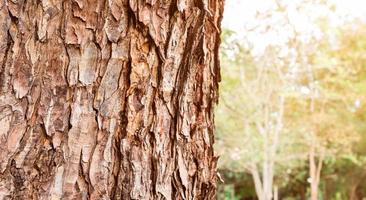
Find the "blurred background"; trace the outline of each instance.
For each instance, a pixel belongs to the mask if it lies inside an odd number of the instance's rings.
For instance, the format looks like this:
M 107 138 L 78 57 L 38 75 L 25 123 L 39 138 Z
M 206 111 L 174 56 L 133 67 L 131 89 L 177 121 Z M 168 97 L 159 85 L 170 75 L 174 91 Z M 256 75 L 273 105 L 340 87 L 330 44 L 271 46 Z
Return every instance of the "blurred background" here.
M 291 200 L 366 200 L 366 0 L 226 0 L 221 52 L 221 70 L 220 99 L 216 114 L 216 140 L 215 149 L 220 156 L 219 163 L 220 181 L 218 199 L 227 200 L 276 200 L 280 199 Z

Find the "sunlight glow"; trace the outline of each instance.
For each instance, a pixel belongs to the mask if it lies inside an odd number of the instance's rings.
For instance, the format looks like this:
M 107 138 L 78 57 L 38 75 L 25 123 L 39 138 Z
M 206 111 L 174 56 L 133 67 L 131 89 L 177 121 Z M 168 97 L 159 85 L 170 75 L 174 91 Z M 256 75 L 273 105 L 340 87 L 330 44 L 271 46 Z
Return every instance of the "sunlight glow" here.
M 311 37 L 320 38 L 322 34 L 318 29 L 314 23 L 314 19 L 321 17 L 326 17 L 329 21 L 329 26 L 334 27 L 341 26 L 352 20 L 357 19 L 362 21 L 366 21 L 366 1 L 362 0 L 329 0 L 325 2 L 329 5 L 334 5 L 335 12 L 331 12 L 324 6 L 315 6 L 300 8 L 296 7 L 304 0 L 285 0 L 280 1 L 288 7 L 288 18 L 298 33 L 301 33 L 301 40 L 308 41 Z M 223 28 L 229 29 L 242 34 L 237 34 L 239 38 L 241 35 L 246 34 L 246 30 L 250 30 L 257 27 L 259 23 L 263 26 L 274 24 L 283 18 L 283 16 L 277 16 L 273 12 L 270 20 L 258 22 L 258 13 L 266 13 L 266 11 L 276 8 L 275 0 L 259 0 L 255 1 L 251 0 L 226 0 L 225 13 L 223 21 Z M 285 27 L 278 27 L 277 33 L 272 31 L 268 32 L 264 30 L 260 33 L 245 36 L 254 44 L 253 49 L 253 53 L 260 53 L 264 51 L 265 47 L 271 44 L 277 45 L 284 44 L 288 41 L 289 38 L 293 37 L 293 33 L 289 31 L 292 27 L 283 26 Z

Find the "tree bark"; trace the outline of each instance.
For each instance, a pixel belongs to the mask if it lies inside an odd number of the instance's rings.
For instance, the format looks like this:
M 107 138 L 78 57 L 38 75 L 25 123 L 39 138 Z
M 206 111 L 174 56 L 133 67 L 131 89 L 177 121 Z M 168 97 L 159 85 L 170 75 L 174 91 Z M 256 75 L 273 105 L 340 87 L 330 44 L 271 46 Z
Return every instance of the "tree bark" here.
M 214 199 L 216 187 L 216 167 L 217 159 L 213 151 L 213 107 L 218 97 L 219 67 L 218 52 L 220 28 L 223 9 L 223 0 L 67 0 L 0 0 L 0 146 L 0 199 Z

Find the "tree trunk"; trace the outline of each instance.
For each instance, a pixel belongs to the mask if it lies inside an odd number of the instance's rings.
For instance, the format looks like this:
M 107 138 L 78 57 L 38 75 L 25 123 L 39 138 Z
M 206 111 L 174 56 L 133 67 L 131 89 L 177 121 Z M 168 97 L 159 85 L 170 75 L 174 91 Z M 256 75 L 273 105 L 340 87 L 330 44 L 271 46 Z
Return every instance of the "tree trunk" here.
M 357 194 L 357 190 L 360 184 L 360 180 L 362 179 L 357 179 L 359 180 L 353 180 L 350 185 L 349 194 L 349 200 L 358 200 Z
M 321 150 L 318 161 L 316 161 L 316 150 L 315 141 L 314 141 L 310 144 L 309 155 L 309 170 L 310 178 L 311 200 L 318 200 L 319 192 L 320 177 L 321 175 L 322 166 L 324 158 L 324 151 L 322 148 Z
M 254 186 L 255 184 L 255 189 L 257 196 L 258 200 L 268 200 L 266 199 L 265 199 L 265 195 L 263 187 L 262 178 L 261 180 L 260 174 L 257 167 L 257 164 L 251 164 L 251 166 L 249 168 L 251 174 L 253 178 Z
M 216 161 L 213 150 L 213 107 L 217 100 L 219 75 L 218 46 L 223 6 L 223 0 L 70 0 L 63 1 L 40 0 L 0 0 L 0 73 L 0 199 L 214 199 L 216 186 Z

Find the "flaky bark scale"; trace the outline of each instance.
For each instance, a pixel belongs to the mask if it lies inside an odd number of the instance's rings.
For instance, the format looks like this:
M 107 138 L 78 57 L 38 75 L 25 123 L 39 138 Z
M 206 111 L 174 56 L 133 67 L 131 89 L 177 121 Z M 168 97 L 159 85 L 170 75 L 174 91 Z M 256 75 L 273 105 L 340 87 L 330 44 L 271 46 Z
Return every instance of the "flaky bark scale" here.
M 0 199 L 215 199 L 217 159 L 213 151 L 213 107 L 217 100 L 219 75 L 218 49 L 223 0 L 71 0 L 62 1 L 52 0 L 0 0 L 0 140 Z

